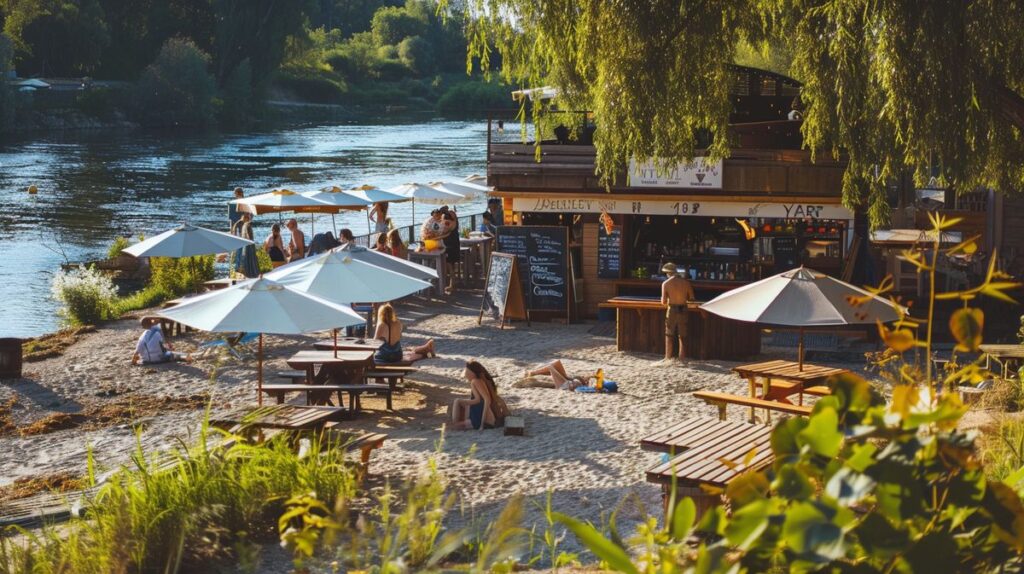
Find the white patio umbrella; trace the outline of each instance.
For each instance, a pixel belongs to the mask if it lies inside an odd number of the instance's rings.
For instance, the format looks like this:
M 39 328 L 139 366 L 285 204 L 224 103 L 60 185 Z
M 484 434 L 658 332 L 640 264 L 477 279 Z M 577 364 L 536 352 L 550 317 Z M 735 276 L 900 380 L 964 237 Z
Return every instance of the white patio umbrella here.
M 305 260 L 301 260 L 299 265 L 284 267 L 269 273 L 265 277 L 303 292 L 314 295 L 335 303 L 350 305 L 354 303 L 380 303 L 394 300 L 432 287 L 431 283 L 354 258 L 348 250 L 327 252 Z M 335 342 L 337 334 L 334 330 Z
M 441 182 L 433 182 L 428 185 L 433 188 L 461 195 L 467 200 L 474 200 L 486 196 L 490 189 L 488 187 L 464 181 L 443 181 Z
M 292 212 L 297 213 L 309 213 L 311 218 L 311 235 L 315 234 L 315 227 L 314 218 L 316 213 L 338 213 L 342 208 L 309 196 L 286 189 L 278 189 L 267 193 L 233 200 L 229 203 L 237 204 L 239 211 L 255 214 Z
M 365 200 L 373 204 L 385 202 L 388 203 L 397 203 L 411 201 L 411 198 L 403 197 L 380 189 L 371 185 L 364 185 L 345 190 L 346 193 Z M 367 221 L 368 231 L 370 231 L 369 208 L 367 211 Z
M 194 226 L 186 223 L 142 241 L 123 250 L 127 254 L 137 257 L 162 257 L 179 258 L 230 252 L 252 244 L 252 241 L 225 233 Z M 190 258 L 190 266 L 192 270 L 192 276 L 195 277 L 194 262 Z
M 166 257 L 177 258 L 231 252 L 254 242 L 230 234 L 198 227 L 185 223 L 173 229 L 166 231 L 135 244 L 122 251 L 136 257 Z
M 488 184 L 486 176 L 478 174 L 471 174 L 463 179 L 463 181 L 474 184 L 486 186 Z
M 349 307 L 335 303 L 264 278 L 244 282 L 234 286 L 195 297 L 174 307 L 160 311 L 159 315 L 190 327 L 210 332 L 228 332 L 259 333 L 258 360 L 258 402 L 262 406 L 263 360 L 263 333 L 294 335 L 340 328 L 363 323 L 364 319 Z
M 317 190 L 303 193 L 302 195 L 328 204 L 344 210 L 358 210 L 365 209 L 374 203 L 364 198 L 348 193 L 336 186 L 332 186 Z M 337 235 L 336 223 L 332 212 L 332 225 Z
M 724 293 L 700 307 L 704 310 L 729 319 L 768 325 L 800 327 L 800 335 L 798 351 L 800 370 L 803 366 L 804 346 L 803 341 L 804 327 L 817 327 L 873 324 L 877 321 L 888 322 L 898 320 L 905 311 L 895 303 L 837 279 L 803 266 Z
M 387 254 L 359 246 L 348 244 L 335 249 L 336 252 L 348 253 L 353 259 L 361 261 L 420 280 L 427 281 L 438 278 L 438 274 L 435 269 Z M 285 269 L 282 267 L 277 270 Z
M 466 200 L 465 196 L 426 185 L 418 183 L 406 183 L 388 189 L 389 192 L 413 200 L 413 217 L 414 225 L 416 220 L 415 213 L 415 206 L 417 201 L 423 203 L 443 205 L 444 204 L 456 204 Z

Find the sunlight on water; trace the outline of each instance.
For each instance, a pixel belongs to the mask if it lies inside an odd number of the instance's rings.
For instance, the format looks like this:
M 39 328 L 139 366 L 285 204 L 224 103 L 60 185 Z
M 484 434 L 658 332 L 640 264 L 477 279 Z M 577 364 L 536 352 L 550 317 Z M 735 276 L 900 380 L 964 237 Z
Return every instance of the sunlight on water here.
M 152 132 L 47 134 L 0 144 L 0 299 L 0 336 L 34 336 L 58 328 L 54 302 L 49 299 L 49 282 L 66 256 L 71 261 L 101 258 L 115 236 L 150 236 L 183 221 L 227 231 L 226 204 L 234 187 L 241 185 L 249 196 L 283 186 L 301 192 L 329 185 L 351 186 L 368 184 L 386 188 L 406 182 L 454 179 L 485 171 L 486 127 L 485 122 L 429 122 L 293 127 L 272 131 L 242 134 Z M 358 235 L 368 231 L 364 212 L 338 214 L 337 227 L 350 227 Z M 389 214 L 398 226 L 412 223 L 411 204 L 393 205 Z M 257 240 L 262 240 L 277 215 L 257 217 Z M 465 214 L 482 212 L 483 202 L 458 207 Z M 330 229 L 330 216 L 317 216 L 316 230 Z M 416 218 L 421 219 L 430 207 L 418 206 Z M 28 185 L 38 186 L 38 196 L 27 195 Z M 303 229 L 309 230 L 309 215 L 302 215 Z

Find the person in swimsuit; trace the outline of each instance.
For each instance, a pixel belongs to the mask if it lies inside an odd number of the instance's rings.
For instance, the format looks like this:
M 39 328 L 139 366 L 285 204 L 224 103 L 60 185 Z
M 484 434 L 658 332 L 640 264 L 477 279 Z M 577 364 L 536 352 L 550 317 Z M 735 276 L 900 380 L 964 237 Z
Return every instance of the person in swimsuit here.
M 283 264 L 286 260 L 283 241 L 281 234 L 280 224 L 276 223 L 272 225 L 271 233 L 264 242 L 264 251 L 269 255 L 271 262 Z
M 378 233 L 386 233 L 388 230 L 388 221 L 387 216 L 389 204 L 388 202 L 377 202 L 373 207 L 369 214 L 369 218 L 374 224 L 374 230 Z
M 570 376 L 559 359 L 552 362 L 540 365 L 533 369 L 528 369 L 525 373 L 525 377 L 544 376 L 550 376 L 553 380 L 557 389 L 571 391 L 578 387 L 589 385 L 593 376 Z
M 296 219 L 290 219 L 286 222 L 286 226 L 289 230 L 291 235 L 288 250 L 288 261 L 290 262 L 302 259 L 305 255 L 306 246 L 305 245 L 304 234 L 298 227 Z
M 402 326 L 391 303 L 386 303 L 378 309 L 377 323 L 374 338 L 383 342 L 374 355 L 374 362 L 382 363 L 412 362 L 437 356 L 434 340 L 430 339 L 423 345 L 414 347 L 409 351 L 403 352 L 401 342 Z
M 400 231 L 397 229 L 392 229 L 387 235 L 388 252 L 393 256 L 403 259 L 408 259 L 408 248 L 402 240 Z
M 695 294 L 691 282 L 679 274 L 676 265 L 672 263 L 666 263 L 662 268 L 662 272 L 666 274 L 667 278 L 662 285 L 661 304 L 667 305 L 665 339 L 665 355 L 663 363 L 667 363 L 673 359 L 673 345 L 678 338 L 678 361 L 686 360 L 685 341 L 688 324 L 687 302 L 695 300 Z
M 499 420 L 497 404 L 499 399 L 495 382 L 489 372 L 478 361 L 467 361 L 463 375 L 470 384 L 470 397 L 466 399 L 456 399 L 453 403 L 451 411 L 453 428 L 460 430 L 483 430 L 501 425 L 503 421 Z

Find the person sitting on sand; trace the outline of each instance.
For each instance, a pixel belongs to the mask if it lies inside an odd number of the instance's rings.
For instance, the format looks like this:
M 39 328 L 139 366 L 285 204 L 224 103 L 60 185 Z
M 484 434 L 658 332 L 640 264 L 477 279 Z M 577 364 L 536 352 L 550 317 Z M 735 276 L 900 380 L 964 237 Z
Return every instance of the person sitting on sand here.
M 457 399 L 453 402 L 451 411 L 453 428 L 460 430 L 482 430 L 504 425 L 504 419 L 508 412 L 508 407 L 498 394 L 496 385 L 492 376 L 479 362 L 472 360 L 467 362 L 463 374 L 470 385 L 470 397 L 466 399 Z
M 159 321 L 150 317 L 141 319 L 141 325 L 145 330 L 139 339 L 131 361 L 131 365 L 137 365 L 141 359 L 142 364 L 153 364 L 176 361 L 190 362 L 190 356 L 182 353 L 175 353 L 170 343 L 165 341 Z
M 389 302 L 380 307 L 378 311 L 377 322 L 374 338 L 383 342 L 374 355 L 374 362 L 381 363 L 413 362 L 437 355 L 434 340 L 430 338 L 426 344 L 414 347 L 409 351 L 403 352 L 401 342 L 402 326 L 393 307 Z
M 566 370 L 560 360 L 555 360 L 549 363 L 542 364 L 532 370 L 528 369 L 525 374 L 526 378 L 537 376 L 549 376 L 553 379 L 556 389 L 572 391 L 579 387 L 588 386 L 593 376 L 569 376 Z

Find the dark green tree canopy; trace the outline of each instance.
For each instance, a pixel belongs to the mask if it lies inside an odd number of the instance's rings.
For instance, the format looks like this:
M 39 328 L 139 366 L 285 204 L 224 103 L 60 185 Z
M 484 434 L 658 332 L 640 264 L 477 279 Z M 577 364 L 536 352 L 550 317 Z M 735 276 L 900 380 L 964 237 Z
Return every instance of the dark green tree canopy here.
M 573 109 L 592 108 L 597 118 L 598 170 L 607 180 L 632 157 L 676 161 L 695 155 L 695 133 L 704 128 L 718 134 L 709 152 L 720 158 L 729 154 L 726 132 L 730 105 L 728 64 L 735 60 L 737 45 L 780 45 L 793 56 L 790 74 L 803 83 L 804 143 L 815 153 L 843 154 L 849 162 L 843 189 L 847 206 L 868 208 L 875 224 L 886 220 L 885 185 L 906 170 L 921 183 L 937 168 L 943 182 L 964 191 L 983 186 L 1009 191 L 1024 188 L 1024 4 L 1007 0 L 905 2 L 901 0 L 744 0 L 737 2 L 710 2 L 694 0 L 476 0 L 470 4 L 470 58 L 477 57 L 486 69 L 492 47 L 502 55 L 505 80 L 529 87 L 551 82 L 563 89 L 559 104 Z

